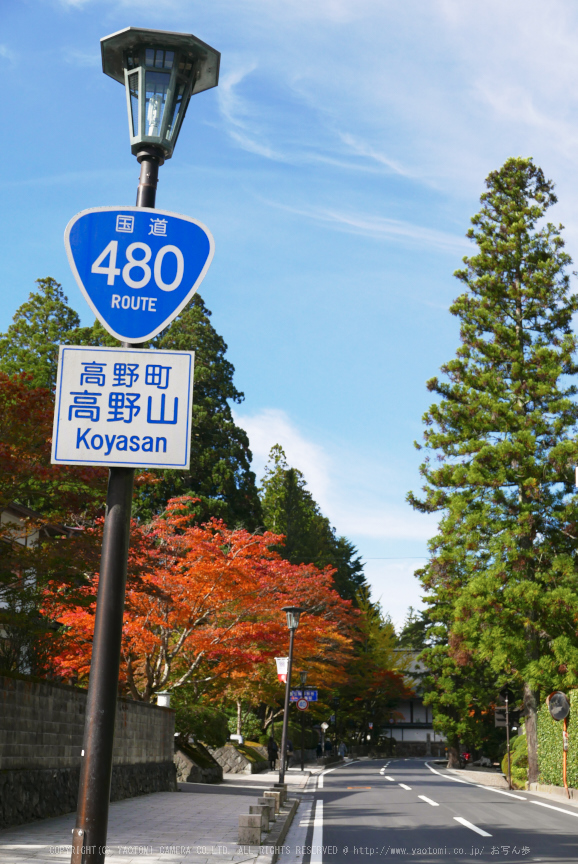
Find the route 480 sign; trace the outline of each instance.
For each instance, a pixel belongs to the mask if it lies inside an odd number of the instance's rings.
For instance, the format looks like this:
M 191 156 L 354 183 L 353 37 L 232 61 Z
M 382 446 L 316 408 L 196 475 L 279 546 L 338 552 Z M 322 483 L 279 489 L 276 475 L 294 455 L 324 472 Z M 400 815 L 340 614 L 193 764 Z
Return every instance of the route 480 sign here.
M 169 324 L 189 302 L 208 270 L 214 253 L 214 240 L 207 228 L 195 219 L 162 210 L 133 207 L 103 207 L 82 211 L 69 222 L 65 232 L 65 245 L 71 268 L 79 287 L 95 315 L 112 336 L 122 341 L 140 343 L 151 339 Z

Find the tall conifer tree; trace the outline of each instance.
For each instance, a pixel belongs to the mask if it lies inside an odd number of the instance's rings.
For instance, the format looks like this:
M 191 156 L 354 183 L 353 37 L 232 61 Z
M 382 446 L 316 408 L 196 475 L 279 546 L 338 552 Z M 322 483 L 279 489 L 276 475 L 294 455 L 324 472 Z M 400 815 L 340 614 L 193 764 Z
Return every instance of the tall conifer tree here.
M 58 345 L 63 344 L 74 344 L 74 335 L 80 323 L 79 315 L 68 305 L 68 298 L 63 294 L 62 286 L 51 277 L 37 279 L 38 291 L 30 293 L 28 301 L 21 305 L 15 313 L 12 323 L 5 334 L 0 334 L 0 370 L 10 375 L 26 372 L 32 375 L 31 385 L 51 389 L 55 388 L 58 362 Z
M 271 449 L 262 484 L 262 508 L 265 527 L 272 532 L 285 535 L 285 544 L 277 550 L 287 560 L 294 564 L 311 563 L 322 569 L 327 566 L 335 567 L 334 580 L 337 590 L 343 598 L 357 602 L 357 594 L 367 587 L 363 570 L 363 564 L 354 545 L 343 536 L 338 537 L 328 518 L 323 515 L 318 505 L 307 488 L 305 477 L 301 471 L 288 465 L 285 454 L 280 445 L 276 444 Z
M 479 663 L 493 672 L 497 687 L 506 680 L 523 691 L 530 781 L 537 780 L 536 708 L 553 687 L 575 686 L 578 681 L 578 579 L 576 562 L 578 510 L 574 487 L 574 467 L 578 461 L 575 351 L 577 341 L 572 329 L 572 317 L 578 309 L 578 297 L 570 292 L 566 268 L 570 263 L 559 228 L 543 219 L 556 200 L 552 185 L 531 159 L 513 158 L 487 177 L 481 211 L 474 217 L 468 235 L 478 246 L 478 253 L 464 260 L 465 267 L 455 274 L 466 288 L 449 310 L 460 319 L 461 344 L 454 359 L 441 368 L 446 380 L 431 379 L 426 386 L 440 398 L 424 415 L 426 459 L 420 471 L 425 479 L 424 497 L 408 496 L 415 509 L 441 513 L 438 536 L 430 543 L 431 560 L 420 576 L 429 594 L 430 617 L 444 620 L 449 634 L 445 649 L 455 671 Z

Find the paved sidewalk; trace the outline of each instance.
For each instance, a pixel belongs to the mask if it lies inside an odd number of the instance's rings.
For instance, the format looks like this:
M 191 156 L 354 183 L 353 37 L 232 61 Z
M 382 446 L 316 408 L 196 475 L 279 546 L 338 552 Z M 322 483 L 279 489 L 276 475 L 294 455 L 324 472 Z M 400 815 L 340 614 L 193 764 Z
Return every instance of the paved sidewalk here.
M 186 792 L 154 794 L 112 803 L 110 807 L 107 864 L 180 864 L 219 864 L 252 861 L 257 856 L 238 846 L 238 815 L 248 812 L 248 804 L 255 803 L 259 792 L 259 785 L 234 788 L 237 784 L 213 786 L 198 784 L 181 784 L 190 787 Z M 69 861 L 71 852 L 71 832 L 75 822 L 75 813 L 0 830 L 0 864 L 55 864 Z

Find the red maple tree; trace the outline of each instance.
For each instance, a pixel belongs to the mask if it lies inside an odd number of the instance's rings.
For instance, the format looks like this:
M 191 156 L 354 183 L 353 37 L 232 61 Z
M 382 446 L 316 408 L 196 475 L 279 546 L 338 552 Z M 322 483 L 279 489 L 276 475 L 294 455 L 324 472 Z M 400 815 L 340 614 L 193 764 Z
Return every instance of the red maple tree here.
M 170 500 L 166 512 L 145 527 L 133 523 L 122 644 L 121 684 L 134 698 L 147 701 L 159 690 L 193 684 L 197 696 L 209 690 L 214 697 L 228 686 L 234 688 L 240 679 L 256 677 L 263 662 L 287 650 L 287 632 L 282 606 L 296 603 L 306 610 L 299 632 L 297 661 L 307 659 L 310 668 L 334 666 L 338 676 L 350 651 L 348 620 L 357 613 L 334 590 L 331 569 L 320 571 L 312 565 L 291 565 L 272 549 L 283 538 L 268 532 L 258 536 L 241 529 L 231 530 L 216 518 L 203 525 L 195 524 L 194 499 L 186 497 Z M 72 599 L 68 588 L 53 581 L 45 598 L 45 610 L 64 626 L 52 661 L 59 675 L 87 680 L 90 665 L 98 573 L 94 574 Z

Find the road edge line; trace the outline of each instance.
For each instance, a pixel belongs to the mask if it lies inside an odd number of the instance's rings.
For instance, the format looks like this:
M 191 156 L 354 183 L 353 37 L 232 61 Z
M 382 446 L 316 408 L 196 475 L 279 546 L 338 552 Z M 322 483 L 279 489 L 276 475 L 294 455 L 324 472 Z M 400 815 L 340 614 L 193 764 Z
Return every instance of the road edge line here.
M 323 864 L 323 801 L 319 798 L 315 803 L 315 808 L 313 820 L 313 832 L 311 846 L 310 864 Z

